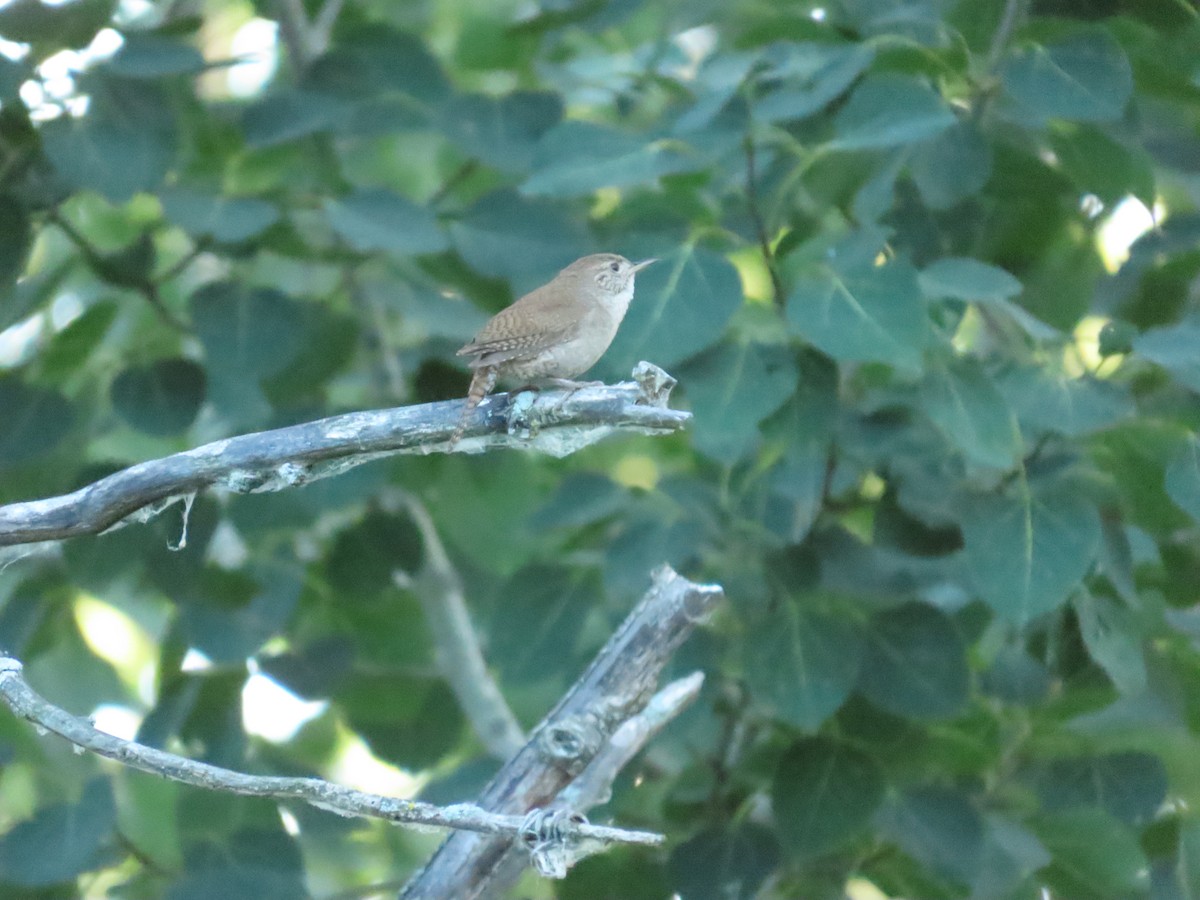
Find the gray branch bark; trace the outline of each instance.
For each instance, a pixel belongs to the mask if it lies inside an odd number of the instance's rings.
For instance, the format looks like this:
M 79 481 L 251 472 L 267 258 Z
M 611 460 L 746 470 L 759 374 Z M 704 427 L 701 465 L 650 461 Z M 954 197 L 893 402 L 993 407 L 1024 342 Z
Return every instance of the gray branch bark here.
M 599 760 L 605 780 L 615 773 L 605 750 L 624 723 L 646 710 L 663 668 L 697 623 L 708 617 L 724 596 L 720 586 L 690 583 L 665 565 L 655 573 L 652 587 L 596 657 L 595 661 L 535 730 L 527 744 L 488 784 L 478 801 L 481 807 L 504 815 L 525 814 L 535 810 L 521 836 L 543 874 L 559 874 L 554 867 L 568 864 L 587 850 L 582 841 L 563 840 L 557 830 L 578 823 L 580 816 L 545 809 L 556 802 L 565 788 Z M 400 900 L 462 900 L 500 896 L 513 870 L 505 861 L 514 844 L 510 837 L 456 834 L 447 839 L 427 865 L 405 887 Z M 604 793 L 588 787 L 590 798 Z M 587 798 L 580 796 L 575 800 L 586 805 Z
M 14 658 L 0 654 L 0 698 L 17 716 L 86 750 L 136 769 L 201 788 L 248 796 L 302 801 L 318 808 L 342 814 L 384 819 L 402 825 L 474 830 L 488 834 L 515 837 L 527 826 L 523 816 L 491 813 L 471 804 L 458 804 L 445 807 L 366 793 L 314 778 L 251 775 L 200 762 L 101 732 L 85 719 L 71 715 L 34 692 L 22 675 L 22 664 Z M 567 825 L 572 841 L 624 842 L 654 846 L 662 843 L 662 835 L 576 822 Z
M 139 463 L 66 495 L 0 506 L 0 547 L 36 543 L 101 532 L 127 520 L 146 521 L 180 498 L 214 486 L 241 493 L 283 490 L 339 473 L 365 462 L 398 453 L 445 452 L 465 401 L 457 400 L 391 409 L 356 412 L 280 429 L 232 437 L 160 459 Z M 665 406 L 675 379 L 649 363 L 639 363 L 632 382 L 581 389 L 572 393 L 561 390 L 494 395 L 483 402 L 470 418 L 468 429 L 454 451 L 476 453 L 492 447 L 511 447 L 564 456 L 618 431 L 662 435 L 682 429 L 691 415 Z
M 410 494 L 404 494 L 402 499 L 421 535 L 424 547 L 424 562 L 421 570 L 409 584 L 421 605 L 434 641 L 439 669 L 451 687 L 473 729 L 492 756 L 504 761 L 521 749 L 527 739 L 488 669 L 470 618 L 460 579 L 449 558 L 431 517 L 423 504 Z

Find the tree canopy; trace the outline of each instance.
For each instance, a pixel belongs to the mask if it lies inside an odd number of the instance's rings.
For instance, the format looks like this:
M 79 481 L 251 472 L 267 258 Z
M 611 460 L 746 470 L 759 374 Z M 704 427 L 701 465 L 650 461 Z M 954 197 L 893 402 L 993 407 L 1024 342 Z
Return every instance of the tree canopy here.
M 441 804 L 473 800 L 501 763 L 446 678 L 444 638 L 426 616 L 431 567 L 460 586 L 488 668 L 521 730 L 535 725 L 574 682 L 666 562 L 691 579 L 724 585 L 726 604 L 678 650 L 667 674 L 705 673 L 701 696 L 625 768 L 595 819 L 666 834 L 663 847 L 616 846 L 578 863 L 561 882 L 526 875 L 516 896 L 565 899 L 894 898 L 997 900 L 1200 898 L 1200 30 L 1188 0 L 697 0 L 328 0 L 8 1 L 0 23 L 0 505 L 62 495 L 124 468 L 223 439 L 352 412 L 463 397 L 468 379 L 453 353 L 493 313 L 587 252 L 652 257 L 618 337 L 591 376 L 614 382 L 647 359 L 679 380 L 672 401 L 694 416 L 677 434 L 617 433 L 561 459 L 513 450 L 397 455 L 279 492 L 204 491 L 149 521 L 0 556 L 0 647 L 52 703 L 145 744 L 243 772 L 302 775 Z M 327 898 L 395 895 L 441 837 L 284 803 L 185 787 L 97 759 L 0 712 L 0 895 L 6 898 Z

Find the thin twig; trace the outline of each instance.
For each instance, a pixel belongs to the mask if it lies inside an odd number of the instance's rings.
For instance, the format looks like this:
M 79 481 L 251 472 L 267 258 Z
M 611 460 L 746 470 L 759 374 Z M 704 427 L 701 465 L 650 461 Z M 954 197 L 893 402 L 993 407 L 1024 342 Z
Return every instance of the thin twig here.
M 22 676 L 22 664 L 12 656 L 0 655 L 0 698 L 18 716 L 69 741 L 76 746 L 129 767 L 192 786 L 246 796 L 299 800 L 318 808 L 340 813 L 386 820 L 400 825 L 441 827 L 514 837 L 520 833 L 524 817 L 496 814 L 466 803 L 443 807 L 421 802 L 385 797 L 342 787 L 317 778 L 256 776 L 192 760 L 99 731 L 85 719 L 71 715 L 34 692 Z M 662 835 L 589 824 L 574 824 L 573 829 L 579 839 L 655 846 L 663 842 Z
M 276 0 L 275 4 L 277 21 L 280 35 L 296 73 L 303 73 L 316 55 L 311 44 L 311 28 L 302 0 Z
M 520 726 L 487 668 L 476 634 L 471 622 L 460 579 L 449 558 L 427 509 L 415 496 L 404 492 L 402 499 L 423 540 L 423 566 L 411 587 L 422 606 L 434 640 L 440 670 L 454 692 L 469 722 L 492 756 L 505 760 L 519 751 L 526 741 Z
M 769 236 L 759 206 L 759 200 L 757 188 L 756 153 L 754 141 L 748 132 L 744 140 L 747 174 L 747 204 L 757 235 L 765 266 L 768 270 L 772 285 L 773 297 L 776 307 L 782 308 L 785 302 L 783 286 L 777 270 Z
M 990 73 L 994 72 L 1000 61 L 1022 14 L 1024 10 L 1025 0 L 1006 0 L 1001 19 L 993 36 L 986 59 L 986 71 Z
M 0 506 L 0 547 L 36 543 L 101 532 L 124 520 L 147 521 L 182 497 L 216 486 L 238 493 L 268 492 L 296 487 L 343 472 L 362 463 L 397 453 L 445 452 L 461 415 L 462 399 L 407 407 L 351 413 L 289 427 L 230 438 L 127 468 L 66 495 Z M 665 407 L 674 378 L 646 362 L 634 369 L 635 382 L 584 388 L 574 391 L 546 390 L 527 403 L 528 393 L 494 395 L 478 406 L 456 451 L 479 452 L 490 447 L 511 447 L 564 456 L 618 431 L 658 435 L 681 430 L 691 418 L 690 414 Z
M 334 27 L 343 7 L 344 0 L 326 0 L 313 20 L 310 36 L 310 48 L 315 56 L 324 53 L 329 44 Z

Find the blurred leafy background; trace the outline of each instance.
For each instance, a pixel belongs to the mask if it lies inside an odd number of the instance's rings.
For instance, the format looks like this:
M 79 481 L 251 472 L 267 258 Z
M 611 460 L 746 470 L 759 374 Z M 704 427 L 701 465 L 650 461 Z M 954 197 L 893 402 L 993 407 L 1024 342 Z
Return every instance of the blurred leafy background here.
M 0 575 L 0 644 L 24 660 L 31 683 L 57 703 L 115 732 L 223 765 L 264 773 L 303 773 L 439 801 L 469 799 L 493 769 L 439 677 L 416 598 L 391 575 L 421 566 L 420 535 L 390 496 L 411 490 L 428 506 L 462 576 L 489 660 L 523 724 L 537 722 L 631 605 L 659 561 L 727 586 L 728 610 L 682 650 L 675 668 L 708 673 L 704 697 L 624 775 L 604 816 L 669 834 L 662 852 L 619 849 L 584 862 L 561 884 L 526 878 L 518 895 L 545 898 L 1186 898 L 1200 896 L 1200 294 L 1200 22 L 1187 0 L 449 0 L 274 3 L 245 0 L 9 0 L 0 18 L 0 503 L 61 493 L 124 466 L 222 437 L 344 411 L 462 396 L 467 381 L 452 352 L 488 315 L 588 251 L 658 257 L 598 375 L 618 379 L 643 357 L 674 373 L 695 425 L 673 438 L 617 437 L 560 462 L 517 453 L 394 459 L 280 495 L 198 497 L 182 551 L 178 513 L 9 564 Z M 387 896 L 431 850 L 437 838 L 290 806 L 188 790 L 82 756 L 0 714 L 0 894 L 7 898 L 285 898 Z

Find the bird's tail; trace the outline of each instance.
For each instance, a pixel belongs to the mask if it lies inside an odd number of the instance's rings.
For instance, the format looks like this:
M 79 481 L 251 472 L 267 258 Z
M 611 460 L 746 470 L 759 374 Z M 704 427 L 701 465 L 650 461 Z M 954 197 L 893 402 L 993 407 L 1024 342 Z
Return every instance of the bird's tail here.
M 471 415 L 482 400 L 491 392 L 495 385 L 497 377 L 497 369 L 493 366 L 482 366 L 475 369 L 464 406 L 457 426 L 450 439 L 449 447 L 453 448 L 461 438 L 466 428 Z

